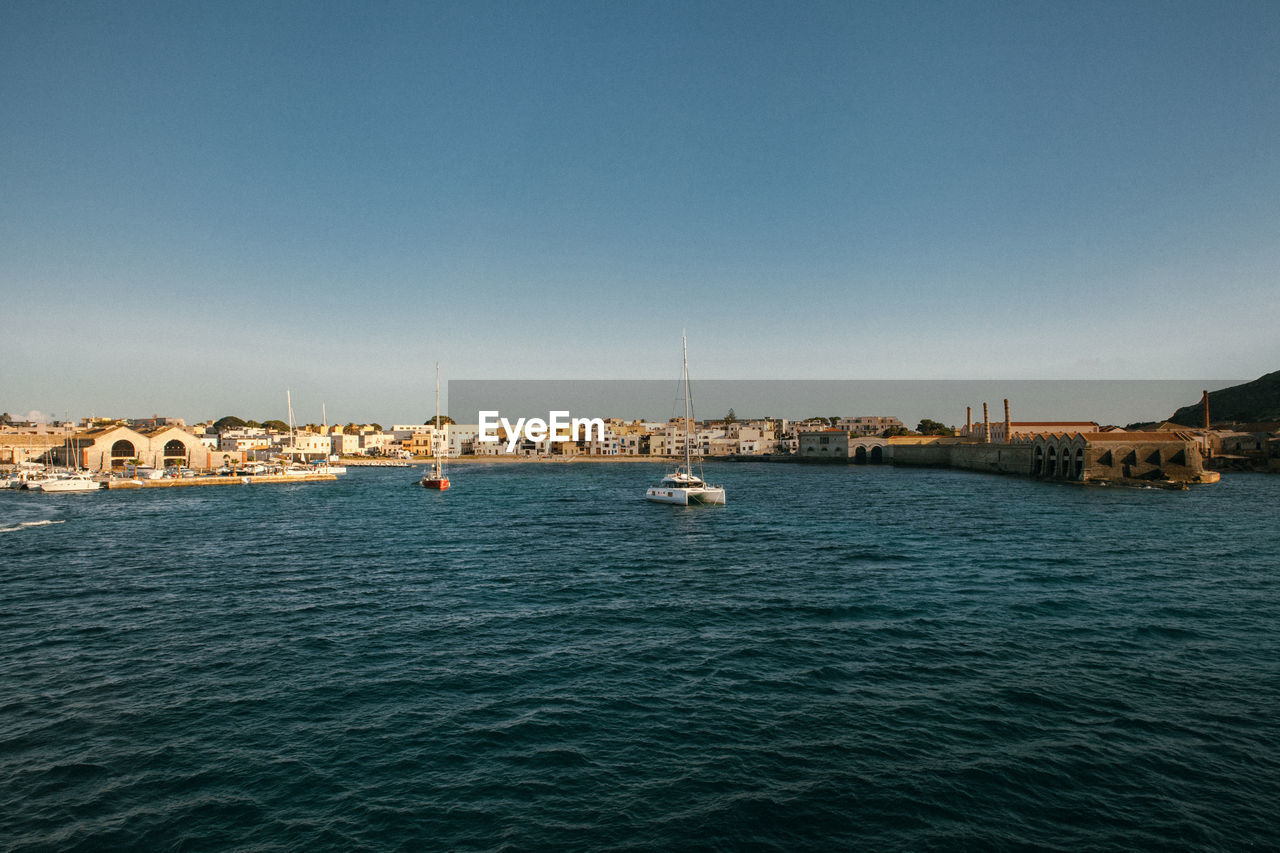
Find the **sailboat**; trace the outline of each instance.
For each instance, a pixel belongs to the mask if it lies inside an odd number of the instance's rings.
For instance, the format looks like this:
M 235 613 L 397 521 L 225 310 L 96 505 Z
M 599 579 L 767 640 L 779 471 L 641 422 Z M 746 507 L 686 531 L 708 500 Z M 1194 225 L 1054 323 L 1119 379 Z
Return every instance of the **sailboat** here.
M 289 458 L 283 473 L 290 475 L 303 475 L 311 472 L 297 459 L 300 455 L 305 463 L 305 454 L 298 450 L 296 432 L 294 421 L 294 413 L 291 401 L 291 390 L 287 389 L 287 407 L 290 444 L 288 451 Z
M 312 467 L 316 474 L 347 474 L 347 467 L 340 463 L 340 456 L 336 454 L 331 454 L 324 460 L 317 461 Z M 322 400 L 322 434 L 331 441 L 331 437 L 327 423 L 327 410 Z
M 692 438 L 693 408 L 689 380 L 687 353 L 687 337 L 682 334 L 683 354 L 683 377 L 685 406 L 684 429 L 684 463 L 678 465 L 661 480 L 659 484 L 648 488 L 645 496 L 648 501 L 683 505 L 698 504 L 725 505 L 725 488 L 708 484 L 701 478 L 701 465 L 698 474 L 694 474 L 691 450 Z
M 420 482 L 426 488 L 441 490 L 450 489 L 450 481 L 445 473 L 443 464 L 440 454 L 440 438 L 439 433 L 441 426 L 439 411 L 439 365 L 437 361 L 436 366 L 435 417 L 433 421 L 432 441 L 433 459 L 430 469 Z
M 38 484 L 28 483 L 28 488 L 52 493 L 63 492 L 73 492 L 96 491 L 101 488 L 101 484 L 91 478 L 89 472 L 80 469 L 76 466 L 74 458 L 75 450 L 75 443 L 73 439 L 74 430 L 69 425 L 65 451 L 68 470 L 50 478 L 46 478 Z

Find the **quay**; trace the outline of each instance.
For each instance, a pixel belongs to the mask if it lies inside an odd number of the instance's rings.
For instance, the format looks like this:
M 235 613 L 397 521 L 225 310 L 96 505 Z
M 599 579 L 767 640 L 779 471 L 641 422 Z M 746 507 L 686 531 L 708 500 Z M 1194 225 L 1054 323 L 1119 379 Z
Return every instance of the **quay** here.
M 210 476 L 202 477 L 176 478 L 166 478 L 154 480 L 110 480 L 104 484 L 107 489 L 171 488 L 197 486 L 240 485 L 292 483 L 335 481 L 338 475 L 317 473 L 318 474 L 280 475 Z

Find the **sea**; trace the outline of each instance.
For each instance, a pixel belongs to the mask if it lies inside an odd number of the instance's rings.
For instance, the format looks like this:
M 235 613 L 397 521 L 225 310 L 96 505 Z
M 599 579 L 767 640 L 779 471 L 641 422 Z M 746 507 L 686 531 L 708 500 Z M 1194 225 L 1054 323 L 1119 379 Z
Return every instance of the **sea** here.
M 706 478 L 728 489 L 725 507 L 647 504 L 643 489 L 663 473 L 657 464 L 457 464 L 447 493 L 417 487 L 418 470 L 355 468 L 334 482 L 58 494 L 0 493 L 0 849 L 9 851 L 983 850 L 1280 850 L 1280 476 L 1227 474 L 1220 484 L 1183 491 L 1089 487 L 945 470 L 709 463 Z

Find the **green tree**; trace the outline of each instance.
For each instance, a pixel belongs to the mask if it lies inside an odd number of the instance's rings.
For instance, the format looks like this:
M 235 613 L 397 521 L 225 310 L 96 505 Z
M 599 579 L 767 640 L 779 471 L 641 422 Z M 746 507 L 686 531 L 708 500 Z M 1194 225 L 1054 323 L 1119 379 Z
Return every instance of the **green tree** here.
M 954 429 L 940 422 L 927 418 L 921 420 L 916 429 L 921 435 L 950 435 L 954 434 Z
M 262 427 L 279 432 L 289 432 L 289 425 L 281 420 L 274 419 L 265 421 L 261 425 Z
M 731 424 L 737 421 L 735 410 L 731 407 L 728 412 L 724 419 L 724 424 Z
M 424 422 L 424 425 L 429 425 L 438 427 L 443 425 L 454 424 L 455 422 L 452 418 L 446 415 L 439 415 L 441 416 L 434 417 Z
M 241 428 L 247 426 L 247 422 L 235 416 L 228 415 L 214 422 L 213 427 L 215 431 L 220 432 L 231 429 Z
M 881 434 L 881 436 L 886 438 L 903 435 L 911 434 L 907 428 L 903 426 L 896 426 L 885 429 Z

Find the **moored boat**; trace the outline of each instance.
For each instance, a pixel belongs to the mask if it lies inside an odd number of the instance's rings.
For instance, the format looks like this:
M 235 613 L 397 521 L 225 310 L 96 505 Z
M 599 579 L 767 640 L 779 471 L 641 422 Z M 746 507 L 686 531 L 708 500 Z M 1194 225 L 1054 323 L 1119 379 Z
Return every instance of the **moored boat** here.
M 440 446 L 439 433 L 441 425 L 439 411 L 439 365 L 437 362 L 436 367 L 435 415 L 433 422 L 432 441 L 433 460 L 430 468 L 420 482 L 423 487 L 441 491 L 449 489 L 451 485 L 450 481 L 444 470 L 444 465 L 440 455 Z
M 691 447 L 692 440 L 693 407 L 690 389 L 687 354 L 687 338 L 682 335 L 683 349 L 683 374 L 685 405 L 684 428 L 684 461 L 667 474 L 658 484 L 647 489 L 645 498 L 652 502 L 686 505 L 698 504 L 713 505 L 725 505 L 725 488 L 707 484 L 699 473 L 695 474 Z

